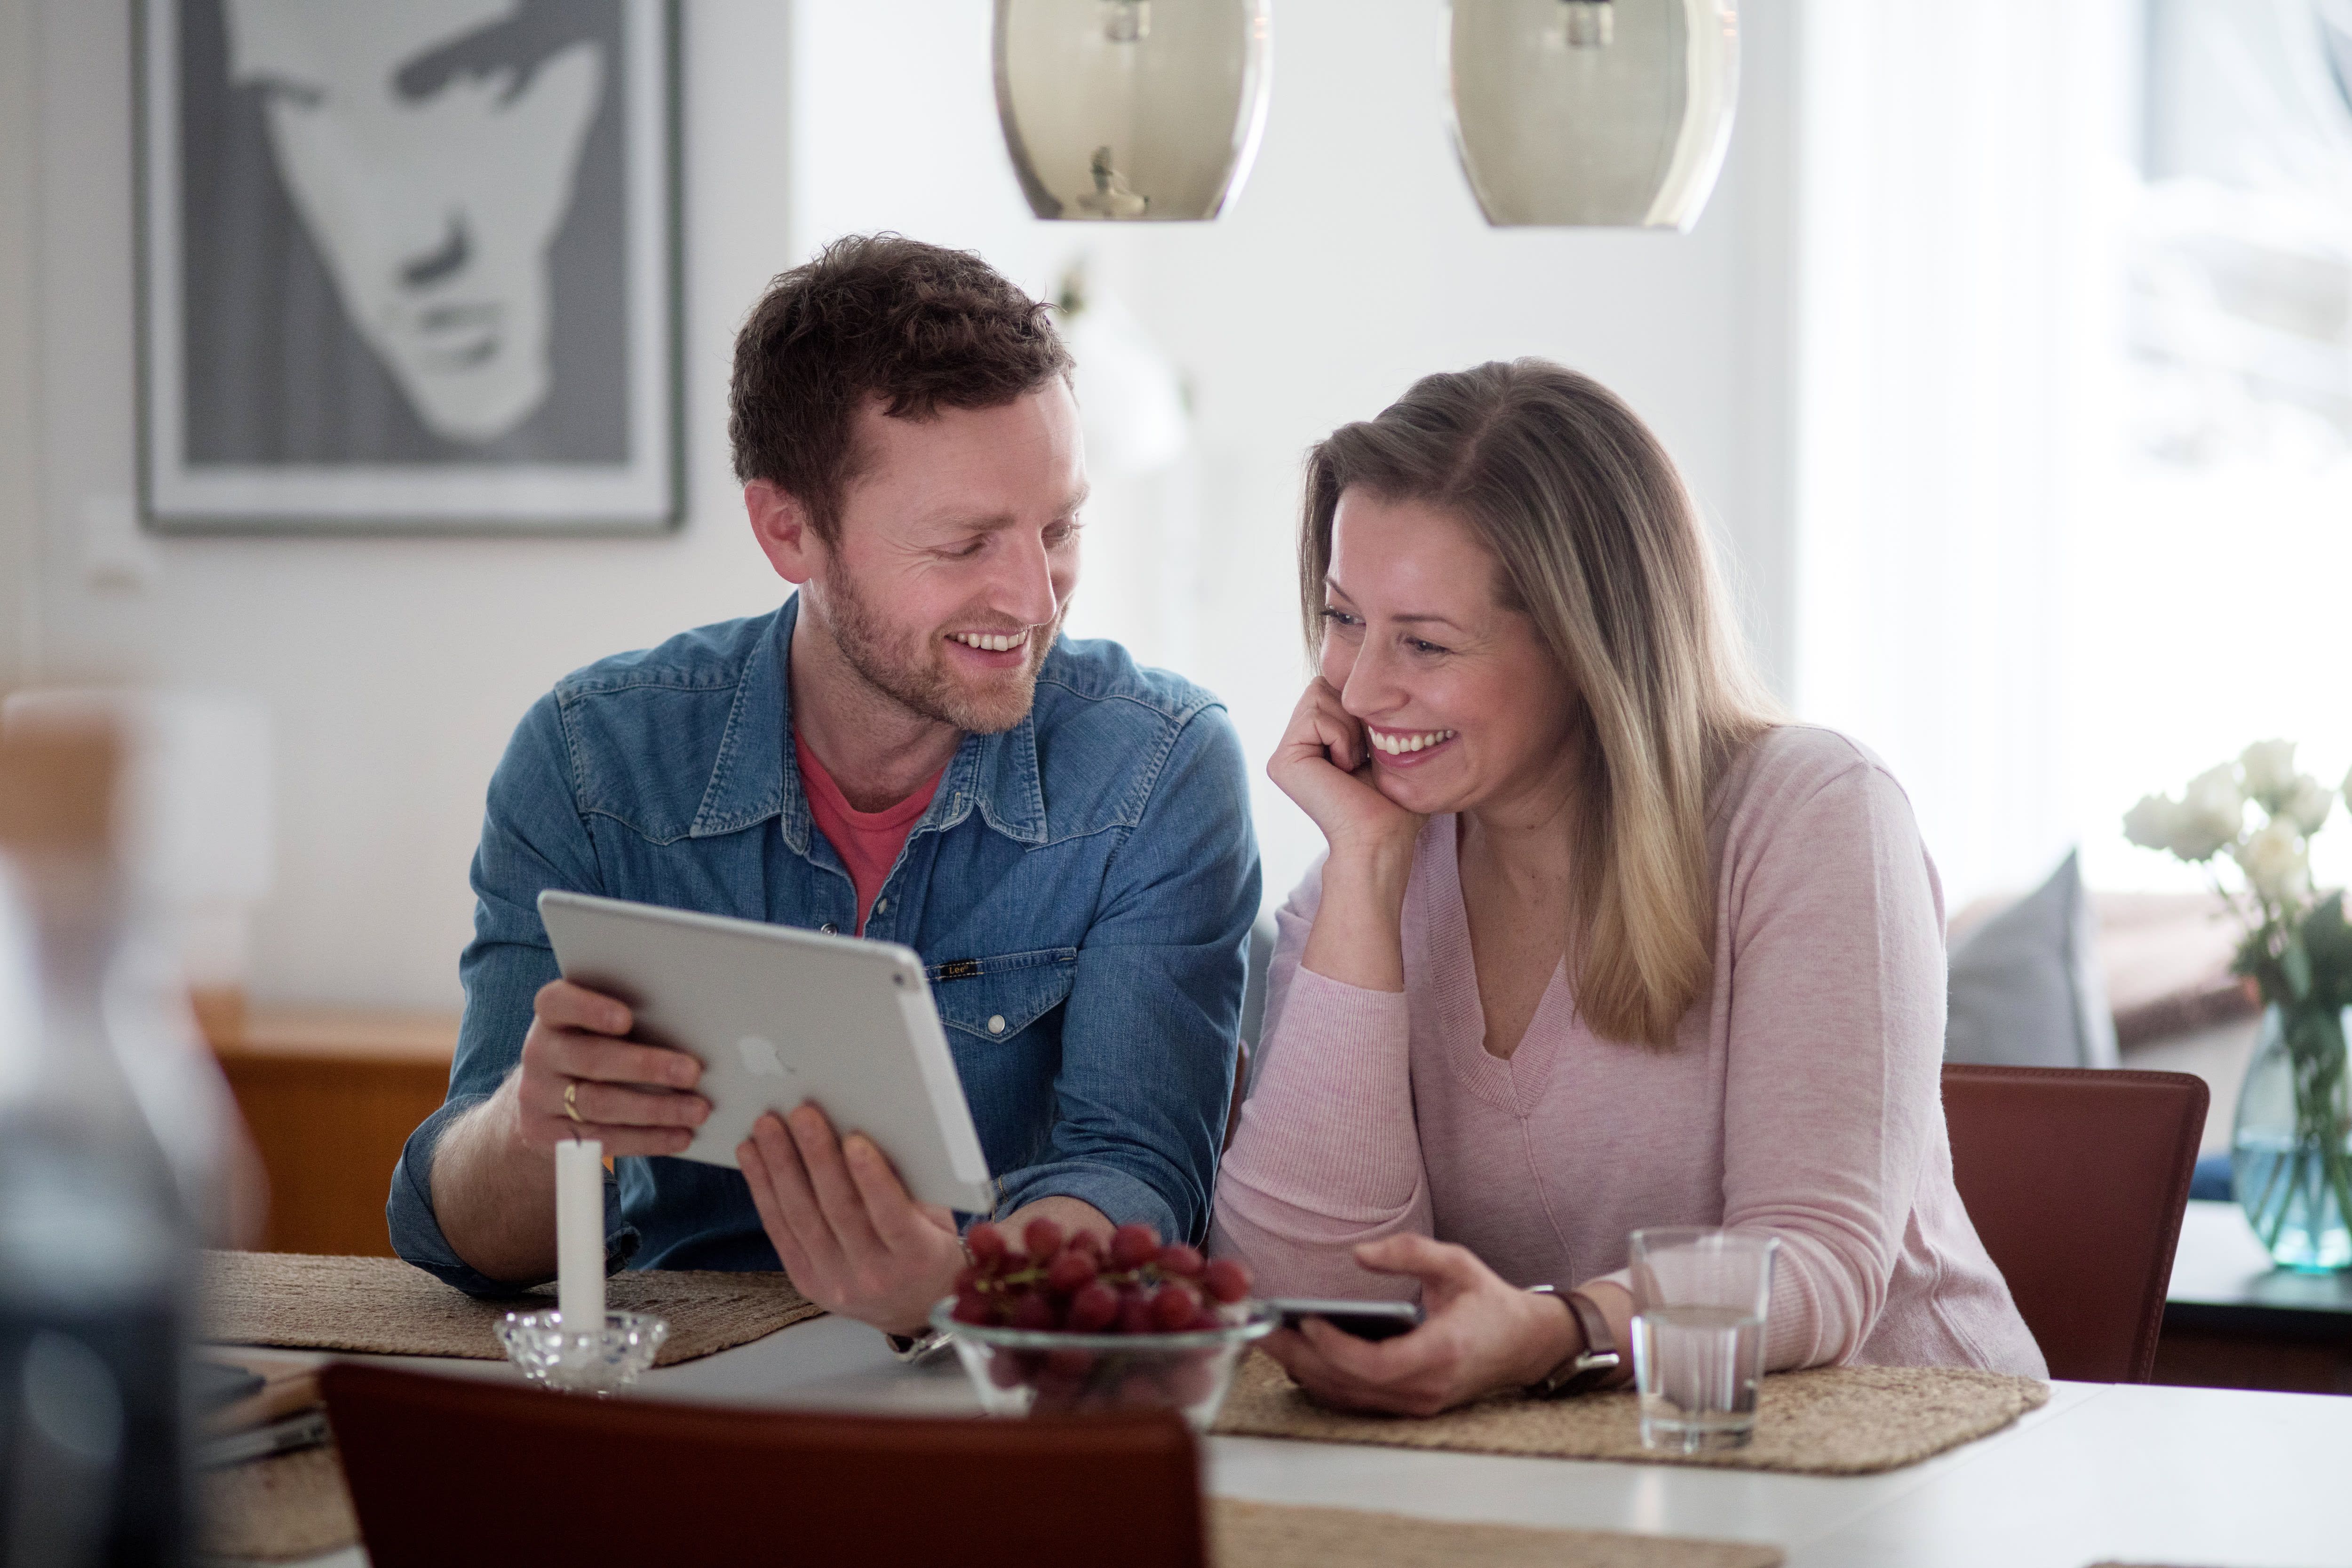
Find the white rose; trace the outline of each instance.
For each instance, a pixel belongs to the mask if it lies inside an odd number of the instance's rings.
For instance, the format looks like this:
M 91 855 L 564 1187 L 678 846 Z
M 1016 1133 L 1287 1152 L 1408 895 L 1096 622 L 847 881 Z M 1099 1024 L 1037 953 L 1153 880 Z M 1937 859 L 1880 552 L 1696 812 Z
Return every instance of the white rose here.
M 2271 740 L 2251 744 L 2242 754 L 2238 764 L 2243 774 L 2243 794 L 2261 802 L 2267 810 L 2276 812 L 2297 779 L 2293 760 L 2296 743 L 2284 740 Z
M 2181 859 L 2193 862 L 2206 860 L 2217 852 L 2238 841 L 2243 830 L 2244 797 L 2240 791 L 2233 765 L 2222 764 L 2191 779 L 2185 792 L 2181 810 L 2169 848 Z
M 2282 806 L 2280 814 L 2292 821 L 2306 837 L 2317 831 L 2326 821 L 2335 800 L 2334 793 L 2313 776 L 2299 776 Z
M 2125 836 L 2133 844 L 2155 850 L 2169 850 L 2179 829 L 2183 811 L 2181 804 L 2164 796 L 2152 795 L 2142 798 L 2123 818 Z
M 2310 883 L 2307 851 L 2292 822 L 2282 817 L 2256 831 L 2234 851 L 2236 860 L 2256 891 L 2273 903 L 2287 904 L 2308 894 Z

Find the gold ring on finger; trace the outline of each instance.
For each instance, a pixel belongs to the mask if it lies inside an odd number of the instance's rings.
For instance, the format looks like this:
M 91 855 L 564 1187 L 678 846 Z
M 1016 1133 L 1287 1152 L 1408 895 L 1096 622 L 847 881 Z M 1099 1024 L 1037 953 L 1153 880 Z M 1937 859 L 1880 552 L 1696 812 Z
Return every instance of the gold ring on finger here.
M 580 1081 L 574 1080 L 568 1082 L 562 1097 L 563 1108 L 566 1115 L 576 1124 L 585 1124 L 585 1120 L 581 1114 L 576 1104 L 576 1092 L 580 1085 Z

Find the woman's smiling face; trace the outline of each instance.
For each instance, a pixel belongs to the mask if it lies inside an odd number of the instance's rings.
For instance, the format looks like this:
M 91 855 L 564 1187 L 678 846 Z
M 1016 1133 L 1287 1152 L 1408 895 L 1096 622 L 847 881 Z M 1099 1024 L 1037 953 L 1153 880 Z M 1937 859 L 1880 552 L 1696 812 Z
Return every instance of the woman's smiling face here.
M 1333 518 L 1330 565 L 1326 580 L 1322 677 L 1341 695 L 1342 706 L 1367 727 L 1376 787 L 1397 804 L 1423 814 L 1507 807 L 1522 800 L 1547 817 L 1567 771 L 1570 692 L 1528 616 L 1499 602 L 1500 567 L 1466 523 L 1422 501 L 1389 499 L 1352 487 L 1341 496 Z

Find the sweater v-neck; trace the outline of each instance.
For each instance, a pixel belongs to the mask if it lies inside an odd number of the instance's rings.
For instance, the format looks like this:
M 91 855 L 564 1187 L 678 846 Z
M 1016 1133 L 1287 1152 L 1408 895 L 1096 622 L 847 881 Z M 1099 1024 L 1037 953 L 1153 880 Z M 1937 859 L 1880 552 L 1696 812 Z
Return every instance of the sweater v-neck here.
M 1451 1069 L 1473 1093 L 1516 1116 L 1526 1116 L 1540 1100 L 1567 1034 L 1577 1026 L 1563 961 L 1558 962 L 1511 1057 L 1498 1058 L 1485 1049 L 1486 1026 L 1460 875 L 1457 816 L 1448 814 L 1432 819 L 1424 829 L 1421 888 L 1429 972 L 1425 978 L 1435 1016 L 1430 1019 Z

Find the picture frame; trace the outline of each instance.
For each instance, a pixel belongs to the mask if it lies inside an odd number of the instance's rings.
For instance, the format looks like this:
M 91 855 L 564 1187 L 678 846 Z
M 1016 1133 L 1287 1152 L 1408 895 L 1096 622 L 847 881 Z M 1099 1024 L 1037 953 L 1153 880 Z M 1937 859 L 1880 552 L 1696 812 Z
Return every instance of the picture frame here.
M 139 481 L 142 524 L 157 533 L 637 535 L 674 530 L 683 517 L 678 33 L 677 0 L 482 0 L 453 6 L 305 5 L 299 0 L 137 0 L 134 19 Z

